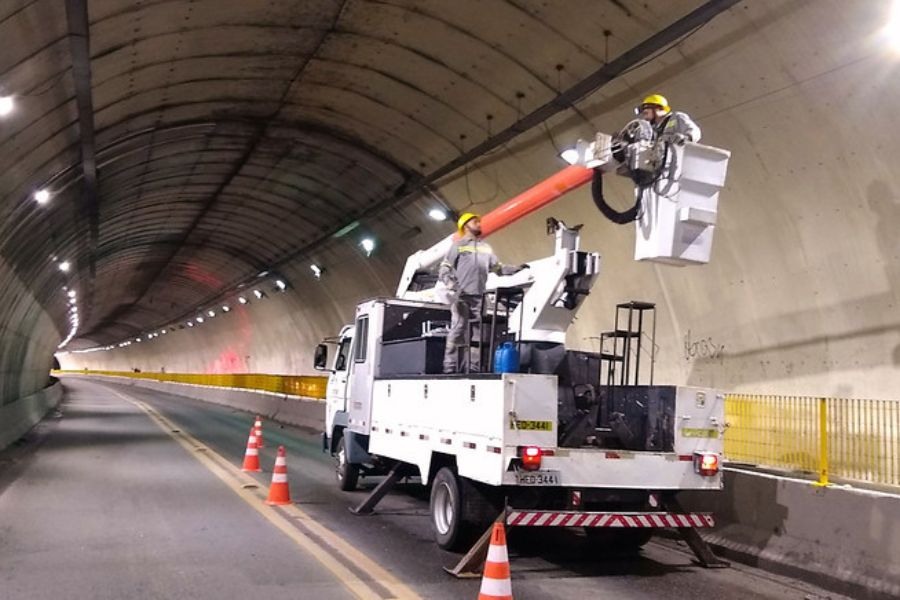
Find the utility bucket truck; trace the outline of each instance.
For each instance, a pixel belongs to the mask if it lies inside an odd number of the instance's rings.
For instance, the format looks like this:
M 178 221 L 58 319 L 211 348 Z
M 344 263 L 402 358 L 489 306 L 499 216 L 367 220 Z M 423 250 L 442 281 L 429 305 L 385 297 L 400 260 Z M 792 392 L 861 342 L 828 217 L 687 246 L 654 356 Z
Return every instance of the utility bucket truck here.
M 715 525 L 712 514 L 683 512 L 674 497 L 681 490 L 721 490 L 725 394 L 714 389 L 641 383 L 635 363 L 641 359 L 641 338 L 650 337 L 634 326 L 654 306 L 636 301 L 622 305 L 630 316 L 606 334 L 615 347 L 596 353 L 565 349 L 565 334 L 600 273 L 600 255 L 580 248 L 579 228 L 551 219 L 547 223 L 554 251 L 513 276 L 489 276 L 481 322 L 473 327 L 470 346 L 461 350 L 480 356 L 481 371 L 446 375 L 441 372 L 450 312 L 429 272 L 445 254 L 453 236 L 409 257 L 396 297 L 371 298 L 357 305 L 354 322 L 341 329 L 331 362 L 325 343 L 316 347 L 315 368 L 329 371 L 323 448 L 336 457 L 337 482 L 343 490 L 355 490 L 359 475 L 388 475 L 355 511 L 368 513 L 398 478 L 415 476 L 430 489 L 430 510 L 436 542 L 445 549 L 460 549 L 497 518 L 515 527 L 578 527 L 589 537 L 637 548 L 658 528 L 679 529 L 705 565 L 720 565 L 694 530 Z M 482 226 L 485 236 L 594 178 L 594 196 L 603 192 L 595 180 L 614 168 L 630 177 L 638 168 L 636 199 L 644 204 L 636 226 L 638 259 L 657 259 L 670 265 L 708 261 L 718 190 L 723 183 L 728 152 L 691 143 L 665 149 L 631 148 L 642 153 L 632 166 L 617 164 L 610 138 L 601 137 L 582 149 L 585 165 L 571 166 L 484 216 Z M 521 357 L 518 372 L 492 373 L 491 365 L 494 349 L 505 340 L 516 343 Z M 706 248 L 691 247 L 691 238 Z

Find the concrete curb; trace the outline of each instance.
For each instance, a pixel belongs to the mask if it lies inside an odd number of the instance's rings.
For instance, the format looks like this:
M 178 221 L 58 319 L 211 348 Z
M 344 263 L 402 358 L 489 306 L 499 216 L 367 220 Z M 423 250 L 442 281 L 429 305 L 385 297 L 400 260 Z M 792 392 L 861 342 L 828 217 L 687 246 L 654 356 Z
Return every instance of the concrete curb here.
M 49 386 L 35 393 L 0 407 L 0 451 L 20 438 L 42 419 L 49 411 L 57 406 L 63 397 L 63 390 L 61 382 L 57 381 Z
M 801 579 L 855 598 L 866 599 L 897 598 L 900 594 L 900 496 L 845 486 L 815 487 L 809 481 L 750 471 L 725 469 L 725 493 L 681 492 L 679 497 L 687 509 L 715 512 L 717 526 L 703 537 L 724 557 L 791 577 Z

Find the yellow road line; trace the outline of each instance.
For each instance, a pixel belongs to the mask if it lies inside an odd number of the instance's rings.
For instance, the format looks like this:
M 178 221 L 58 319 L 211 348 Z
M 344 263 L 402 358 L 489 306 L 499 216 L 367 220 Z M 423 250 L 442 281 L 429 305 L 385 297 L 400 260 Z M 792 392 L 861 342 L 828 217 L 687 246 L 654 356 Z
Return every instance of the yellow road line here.
M 147 404 L 108 388 L 112 393 L 142 410 L 162 429 L 249 505 L 334 574 L 348 590 L 361 599 L 385 599 L 383 590 L 389 593 L 387 597 L 405 600 L 421 599 L 414 591 L 384 568 L 333 532 L 320 524 L 294 504 L 276 509 L 265 504 L 265 497 L 258 489 L 259 484 L 255 479 L 229 463 L 226 459 L 192 436 Z M 335 552 L 370 577 L 364 579 L 335 557 Z M 292 520 L 298 521 L 300 525 L 311 533 L 314 538 L 300 530 Z

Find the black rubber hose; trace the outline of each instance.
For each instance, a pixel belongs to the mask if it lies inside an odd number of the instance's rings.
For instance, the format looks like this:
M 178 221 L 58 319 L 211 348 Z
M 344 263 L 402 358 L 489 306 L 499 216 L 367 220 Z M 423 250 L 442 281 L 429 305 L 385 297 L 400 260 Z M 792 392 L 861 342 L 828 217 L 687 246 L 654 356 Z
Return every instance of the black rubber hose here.
M 593 201 L 599 210 L 611 221 L 618 224 L 627 224 L 636 220 L 640 211 L 641 198 L 642 194 L 638 194 L 634 206 L 622 212 L 617 211 L 606 203 L 603 193 L 603 178 L 600 169 L 594 169 L 591 189 Z

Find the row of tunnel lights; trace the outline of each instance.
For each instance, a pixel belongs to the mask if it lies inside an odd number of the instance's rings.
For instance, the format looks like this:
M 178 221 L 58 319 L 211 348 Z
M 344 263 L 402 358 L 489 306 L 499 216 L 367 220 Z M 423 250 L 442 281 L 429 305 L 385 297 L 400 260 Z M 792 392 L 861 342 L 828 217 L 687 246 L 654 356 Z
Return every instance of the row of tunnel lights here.
M 154 339 L 176 329 L 174 325 L 169 328 L 163 328 L 156 332 L 151 332 L 138 337 L 102 347 L 72 351 L 76 353 L 81 353 L 110 350 L 129 346 L 134 343 L 139 343 L 147 339 Z M 65 288 L 71 303 L 70 312 L 70 319 L 72 326 L 69 334 L 58 348 L 63 349 L 74 337 L 77 332 L 79 320 L 75 303 L 76 291 Z M 215 309 L 208 309 L 193 319 L 185 322 L 184 326 L 191 328 L 204 323 L 208 319 L 214 318 L 217 314 Z M 358 244 L 369 257 L 376 247 L 376 241 L 370 237 L 366 237 Z M 448 217 L 448 212 L 440 208 L 432 208 L 428 214 L 430 218 L 436 221 L 445 221 Z M 320 265 L 314 263 L 309 266 L 315 278 L 320 280 L 326 269 Z M 49 194 L 44 189 L 35 194 L 36 201 L 44 204 L 49 198 Z M 288 288 L 287 283 L 281 279 L 275 279 L 274 284 L 278 291 L 283 292 Z M 251 293 L 258 301 L 268 296 L 262 290 L 254 289 Z M 72 265 L 67 261 L 60 261 L 57 266 L 61 271 L 68 272 Z M 246 295 L 240 295 L 237 299 L 238 304 L 247 305 L 250 301 Z M 223 304 L 220 309 L 221 313 L 227 313 L 232 310 L 229 305 Z M 259 276 L 265 276 L 268 272 L 263 272 Z

